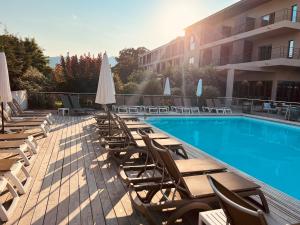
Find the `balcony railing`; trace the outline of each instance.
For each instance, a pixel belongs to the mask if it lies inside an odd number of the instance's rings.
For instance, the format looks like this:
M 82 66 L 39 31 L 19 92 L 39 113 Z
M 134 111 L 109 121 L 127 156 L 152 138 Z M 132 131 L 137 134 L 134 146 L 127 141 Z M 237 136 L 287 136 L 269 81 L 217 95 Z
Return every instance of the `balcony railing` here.
M 254 56 L 252 52 L 246 52 L 242 54 L 236 55 L 226 56 L 222 56 L 222 57 L 210 60 L 203 60 L 200 62 L 200 66 L 211 65 L 220 66 L 230 64 L 234 64 L 250 62 L 255 61 L 261 61 L 275 59 L 281 58 L 294 59 L 300 59 L 300 48 L 289 48 L 285 46 L 278 46 L 280 47 L 275 47 L 269 52 L 263 52 L 257 51 L 257 55 L 256 53 Z
M 300 22 L 300 11 L 297 11 L 285 8 L 269 14 L 270 15 L 266 15 L 269 16 L 268 20 L 264 20 L 263 17 L 255 18 L 248 17 L 246 18 L 246 22 L 240 24 L 232 27 L 226 27 L 226 33 L 221 32 L 223 31 L 216 32 L 212 31 L 208 32 L 205 32 L 209 35 L 205 35 L 202 40 L 201 45 L 216 41 L 235 35 L 253 30 L 262 27 L 283 21 Z M 231 32 L 227 30 L 231 28 Z

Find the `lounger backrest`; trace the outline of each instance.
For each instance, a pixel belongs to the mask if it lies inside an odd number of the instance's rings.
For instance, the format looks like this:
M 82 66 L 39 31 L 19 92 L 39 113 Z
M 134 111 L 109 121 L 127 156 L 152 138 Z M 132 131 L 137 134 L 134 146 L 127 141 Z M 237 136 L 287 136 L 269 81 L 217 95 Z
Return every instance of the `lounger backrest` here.
M 63 103 L 63 105 L 66 109 L 67 108 L 71 109 L 72 107 L 69 100 L 68 96 L 63 94 L 60 94 L 59 96 L 61 99 Z
M 186 107 L 191 107 L 192 106 L 191 101 L 191 99 L 189 98 L 184 98 L 183 100 L 185 108 Z
M 13 102 L 12 102 L 15 107 L 18 111 L 18 113 L 23 113 L 23 109 L 21 107 L 19 103 L 16 99 L 13 98 Z
M 144 96 L 143 99 L 143 105 L 146 106 L 152 106 L 152 104 L 151 97 L 147 96 Z
M 239 224 L 248 225 L 267 225 L 267 223 L 263 213 L 261 210 L 257 210 L 252 204 L 246 201 L 236 194 L 232 192 L 225 187 L 211 176 L 207 176 L 211 186 L 217 197 L 230 225 L 241 225 Z
M 71 100 L 71 105 L 72 103 L 73 108 L 79 108 L 77 109 L 82 108 L 79 101 L 79 96 L 71 95 L 69 95 Z
M 161 159 L 161 162 L 164 167 L 168 172 L 168 173 L 172 179 L 173 179 L 176 184 L 180 184 L 182 181 L 182 177 L 179 170 L 174 161 L 168 149 L 165 148 L 161 146 L 158 147 L 156 144 L 152 143 L 152 147 L 159 155 Z
M 150 152 L 153 159 L 155 163 L 159 164 L 157 165 L 162 165 L 163 161 L 162 163 L 161 160 L 160 156 L 153 146 L 154 144 L 153 145 L 152 141 L 146 133 L 146 132 L 142 130 L 138 130 L 138 132 L 142 138 L 146 145 L 148 151 Z
M 131 133 L 129 129 L 127 127 L 124 121 L 119 117 L 117 117 L 117 121 L 119 122 L 121 128 L 124 132 L 126 136 L 129 140 L 129 141 L 134 143 L 134 138 Z
M 16 106 L 11 102 L 8 102 L 8 104 L 13 114 L 13 115 L 18 116 L 20 113 Z
M 3 112 L 4 120 L 7 122 L 11 122 L 12 121 L 11 118 L 8 113 L 4 110 Z M 3 110 L 1 108 L 0 106 L 0 110 Z

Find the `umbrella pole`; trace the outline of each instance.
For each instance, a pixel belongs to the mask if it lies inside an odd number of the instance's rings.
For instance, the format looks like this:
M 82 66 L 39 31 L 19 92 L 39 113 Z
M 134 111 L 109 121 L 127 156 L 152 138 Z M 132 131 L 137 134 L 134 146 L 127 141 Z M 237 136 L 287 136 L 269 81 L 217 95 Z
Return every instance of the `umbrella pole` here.
M 111 119 L 110 110 L 108 106 L 107 108 L 108 112 L 109 126 L 109 136 L 111 136 Z
M 5 134 L 4 133 L 4 104 L 5 103 L 1 102 L 1 109 L 2 123 L 2 128 L 1 133 Z

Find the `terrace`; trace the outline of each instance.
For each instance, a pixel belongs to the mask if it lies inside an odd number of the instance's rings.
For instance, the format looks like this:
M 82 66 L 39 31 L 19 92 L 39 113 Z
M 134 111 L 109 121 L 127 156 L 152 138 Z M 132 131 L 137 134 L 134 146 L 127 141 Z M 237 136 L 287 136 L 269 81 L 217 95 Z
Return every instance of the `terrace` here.
M 27 193 L 21 196 L 18 207 L 7 224 L 111 224 L 147 224 L 144 217 L 132 208 L 126 185 L 119 179 L 117 174 L 118 168 L 114 162 L 107 158 L 107 153 L 99 144 L 98 135 L 93 125 L 95 121 L 91 116 L 79 116 L 75 117 L 71 116 L 55 116 L 56 121 L 49 136 L 38 140 L 40 150 L 34 163 L 28 168 L 33 179 L 30 187 Z M 284 224 L 285 222 L 294 223 L 300 220 L 300 203 L 278 193 L 266 185 L 261 184 L 270 207 L 272 217 Z M 185 145 L 191 158 L 198 157 L 207 157 L 199 151 Z M 198 220 L 195 216 L 194 222 Z

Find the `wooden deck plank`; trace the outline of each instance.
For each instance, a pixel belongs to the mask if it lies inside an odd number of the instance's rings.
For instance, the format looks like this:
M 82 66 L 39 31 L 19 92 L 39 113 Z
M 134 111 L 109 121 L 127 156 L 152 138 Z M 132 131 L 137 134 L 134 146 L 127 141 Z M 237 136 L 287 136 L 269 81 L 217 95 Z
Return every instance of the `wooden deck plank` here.
M 118 166 L 109 159 L 107 159 L 107 153 L 99 144 L 97 133 L 91 124 L 95 121 L 87 117 L 73 117 L 58 117 L 57 123 L 52 126 L 53 130 L 48 137 L 39 140 L 40 151 L 37 155 L 35 162 L 28 168 L 33 178 L 31 186 L 28 192 L 21 197 L 17 208 L 10 221 L 6 224 L 32 224 L 36 225 L 61 224 L 84 224 L 123 225 L 147 224 L 144 218 L 132 208 L 126 185 L 122 183 L 117 174 Z M 292 201 L 278 193 L 263 186 L 268 201 L 270 202 L 271 216 L 283 222 L 296 222 L 298 218 L 300 210 L 300 205 L 296 202 Z M 188 149 L 188 152 L 191 157 L 208 157 L 193 149 Z M 1 199 L 6 198 L 2 196 Z
M 15 210 L 14 214 L 6 224 L 20 224 L 19 220 L 30 218 L 33 213 L 35 209 L 35 204 L 37 201 L 40 188 L 42 184 L 42 179 L 44 176 L 47 168 L 41 169 L 43 163 L 47 163 L 51 155 L 49 144 L 52 141 L 56 139 L 56 133 L 51 132 L 48 137 L 43 139 L 39 141 L 40 148 L 35 162 L 30 167 L 29 171 L 33 179 L 27 193 L 21 196 L 18 206 L 20 210 Z M 56 128 L 55 124 L 52 128 Z

